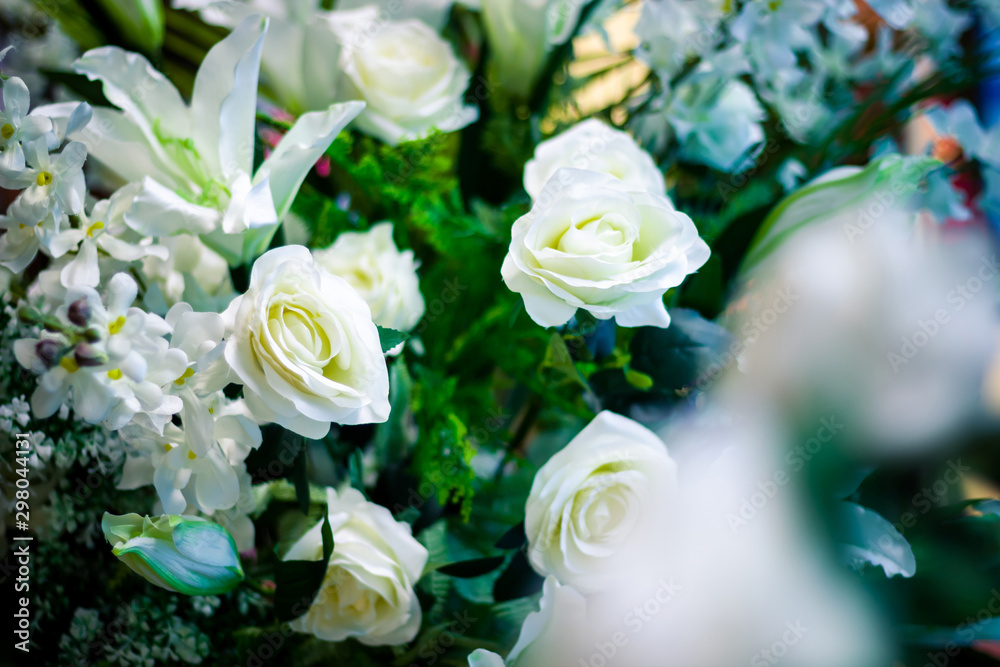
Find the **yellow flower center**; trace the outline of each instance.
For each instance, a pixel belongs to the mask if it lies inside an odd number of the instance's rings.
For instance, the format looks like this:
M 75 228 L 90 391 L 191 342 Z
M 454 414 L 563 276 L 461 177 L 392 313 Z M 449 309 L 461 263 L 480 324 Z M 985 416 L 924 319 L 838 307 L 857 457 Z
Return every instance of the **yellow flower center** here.
M 123 375 L 122 371 L 119 369 L 111 369 L 107 374 L 110 379 L 115 380 L 121 379 Z
M 197 456 L 194 451 L 189 451 L 187 456 L 189 460 L 194 460 L 198 457 Z
M 79 366 L 73 357 L 62 357 L 62 359 L 60 362 L 60 366 L 65 370 L 70 373 L 74 373 L 79 370 Z
M 52 183 L 53 178 L 52 174 L 47 171 L 43 171 L 38 174 L 36 181 L 37 185 L 42 186 L 47 186 Z
M 15 131 L 14 125 L 7 123 L 0 128 L 0 135 L 6 140 L 10 139 L 13 135 Z
M 175 385 L 181 386 L 185 384 L 186 379 L 194 375 L 194 368 L 187 368 L 181 376 L 174 381 Z
M 782 5 L 782 0 L 770 0 L 767 5 L 769 9 L 773 12 L 778 10 Z
M 119 333 L 121 329 L 122 329 L 126 322 L 126 318 L 122 315 L 113 321 L 108 327 L 109 333 L 113 335 Z
M 171 444 L 169 443 L 165 443 L 164 446 L 164 451 L 166 452 L 170 452 L 172 449 L 173 448 Z
M 86 231 L 86 235 L 93 238 L 94 232 L 98 231 L 104 228 L 104 222 L 98 221 L 87 227 Z
M 19 227 L 23 230 L 24 229 L 28 226 L 23 223 L 20 223 Z

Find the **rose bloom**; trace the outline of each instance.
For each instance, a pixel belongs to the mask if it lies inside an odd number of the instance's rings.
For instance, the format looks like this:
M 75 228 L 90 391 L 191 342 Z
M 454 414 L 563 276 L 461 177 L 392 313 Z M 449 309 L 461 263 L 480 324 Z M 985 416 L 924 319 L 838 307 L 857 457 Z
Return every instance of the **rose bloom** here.
M 667 515 L 669 499 L 676 489 L 676 466 L 662 441 L 648 429 L 621 415 L 604 411 L 546 463 L 535 476 L 526 506 L 525 524 L 529 547 L 528 558 L 534 569 L 544 576 L 553 575 L 560 582 L 586 593 L 604 590 L 618 577 L 633 577 L 642 563 L 644 553 L 654 557 L 658 550 L 650 547 L 664 532 L 658 521 Z
M 380 25 L 374 35 L 369 29 L 374 23 L 358 20 L 354 29 L 342 30 L 343 51 L 341 66 L 347 76 L 345 99 L 360 99 L 366 101 L 367 108 L 355 121 L 359 129 L 391 145 L 425 136 L 435 129 L 446 132 L 457 130 L 478 119 L 478 108 L 464 105 L 463 98 L 471 77 L 469 70 L 454 54 L 451 45 L 420 20 L 410 19 Z
M 325 269 L 347 281 L 364 299 L 371 309 L 373 319 L 377 325 L 401 331 L 407 331 L 413 328 L 423 315 L 425 307 L 416 272 L 418 266 L 412 250 L 399 251 L 392 239 L 393 227 L 391 222 L 382 222 L 372 226 L 367 232 L 342 232 L 331 247 L 313 252 L 316 262 Z
M 384 422 L 389 415 L 388 374 L 377 331 L 367 304 L 347 282 L 317 266 L 307 248 L 293 245 L 270 250 L 254 262 L 248 291 L 233 301 L 223 315 L 230 333 L 224 356 L 243 385 L 247 405 L 258 422 L 272 421 L 309 438 L 321 438 L 329 431 L 330 423 L 353 424 Z
M 339 641 L 352 637 L 366 645 L 397 645 L 412 641 L 421 625 L 421 608 L 413 587 L 421 575 L 428 559 L 428 551 L 413 538 L 409 524 L 395 521 L 387 508 L 366 501 L 357 489 L 346 488 L 340 494 L 328 488 L 328 511 L 334 542 L 334 548 L 324 580 L 307 613 L 291 622 L 292 628 L 328 641 Z M 284 556 L 284 560 L 319 560 L 323 552 L 322 521 L 300 538 Z
M 619 325 L 628 327 L 649 325 L 667 327 L 671 321 L 662 300 L 663 294 L 705 263 L 711 253 L 689 217 L 675 210 L 668 198 L 654 193 L 629 191 L 619 179 L 605 174 L 569 168 L 557 170 L 543 189 L 529 213 L 515 221 L 509 250 L 502 267 L 502 276 L 509 289 L 522 295 L 528 315 L 541 326 L 556 326 L 566 323 L 581 307 L 600 319 L 615 317 Z
M 664 177 L 650 155 L 636 144 L 631 136 L 596 119 L 589 119 L 575 125 L 564 132 L 537 145 L 533 157 L 524 167 L 524 187 L 532 199 L 536 199 L 549 179 L 559 168 L 573 168 L 604 173 L 619 179 L 629 190 L 644 191 L 666 196 Z

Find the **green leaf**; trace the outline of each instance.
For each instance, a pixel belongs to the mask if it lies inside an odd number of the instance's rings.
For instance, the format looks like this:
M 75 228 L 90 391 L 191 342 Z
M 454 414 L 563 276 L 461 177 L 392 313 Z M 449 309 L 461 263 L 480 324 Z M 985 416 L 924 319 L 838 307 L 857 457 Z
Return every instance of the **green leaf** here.
M 644 327 L 637 332 L 630 344 L 631 358 L 630 371 L 644 374 L 653 380 L 655 390 L 668 393 L 703 385 L 702 379 L 708 377 L 705 372 L 709 365 L 719 359 L 730 343 L 730 334 L 722 327 L 701 317 L 697 312 L 685 309 L 671 309 L 672 322 L 669 328 Z
M 840 523 L 844 532 L 841 537 L 841 549 L 844 557 L 848 564 L 857 569 L 869 564 L 882 567 L 888 577 L 898 575 L 911 578 L 916 572 L 916 560 L 912 549 L 907 541 L 890 522 L 874 511 L 851 502 L 840 502 L 838 508 Z
M 328 514 L 323 519 L 322 535 L 323 545 L 323 554 L 321 559 L 316 561 L 278 561 L 275 571 L 275 611 L 279 620 L 288 621 L 305 614 L 316 596 L 326 574 L 329 561 L 335 546 Z
M 377 326 L 381 346 L 383 353 L 387 353 L 396 346 L 410 338 L 410 334 L 385 327 Z
M 505 556 L 494 556 L 474 559 L 452 563 L 439 567 L 437 571 L 446 575 L 458 578 L 475 578 L 492 572 L 502 565 L 505 559 Z
M 933 169 L 941 164 L 937 159 L 921 156 L 888 155 L 872 162 L 863 169 L 843 167 L 800 188 L 778 203 L 762 224 L 750 245 L 743 263 L 742 271 L 750 269 L 772 252 L 792 234 L 803 227 L 830 219 L 835 216 L 853 212 L 864 202 L 876 196 L 883 206 L 889 206 L 915 191 L 924 177 Z
M 413 382 L 405 363 L 392 363 L 389 370 L 390 389 L 389 398 L 391 408 L 388 420 L 381 424 L 376 425 L 375 434 L 372 441 L 379 470 L 383 470 L 391 463 L 401 461 L 406 457 L 415 439 L 412 428 L 407 427 L 412 417 L 410 406 Z
M 123 36 L 130 40 L 132 46 L 147 49 L 154 53 L 160 50 L 163 42 L 165 29 L 165 21 L 163 5 L 160 0 L 98 0 L 100 5 L 116 24 Z

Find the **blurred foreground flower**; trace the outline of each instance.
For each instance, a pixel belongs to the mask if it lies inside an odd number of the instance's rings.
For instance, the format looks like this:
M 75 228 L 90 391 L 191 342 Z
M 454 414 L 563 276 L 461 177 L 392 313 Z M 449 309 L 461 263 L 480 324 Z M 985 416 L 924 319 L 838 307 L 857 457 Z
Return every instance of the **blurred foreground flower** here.
M 197 517 L 172 515 L 164 515 L 156 519 L 132 513 L 120 516 L 105 513 L 101 523 L 105 537 L 113 546 L 113 554 L 134 571 L 149 581 L 165 589 L 188 595 L 214 595 L 230 591 L 237 586 L 244 576 L 234 540 L 223 526 Z

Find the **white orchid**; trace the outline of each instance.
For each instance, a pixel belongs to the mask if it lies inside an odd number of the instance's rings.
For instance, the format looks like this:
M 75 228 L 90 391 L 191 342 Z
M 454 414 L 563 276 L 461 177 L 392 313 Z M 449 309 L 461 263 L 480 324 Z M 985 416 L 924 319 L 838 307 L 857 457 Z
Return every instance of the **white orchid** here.
M 308 171 L 337 135 L 363 108 L 362 102 L 347 102 L 301 116 L 256 172 L 252 172 L 257 79 L 267 20 L 252 15 L 209 51 L 197 72 L 191 104 L 187 106 L 174 86 L 143 57 L 112 46 L 90 50 L 74 63 L 74 70 L 102 83 L 105 96 L 120 109 L 96 108 L 92 122 L 79 135 L 95 159 L 126 180 L 142 180 L 142 187 L 125 217 L 126 224 L 145 236 L 166 236 L 179 233 L 198 233 L 233 265 L 262 251 L 288 208 Z M 69 105 L 55 104 L 36 111 L 60 121 L 71 113 Z

